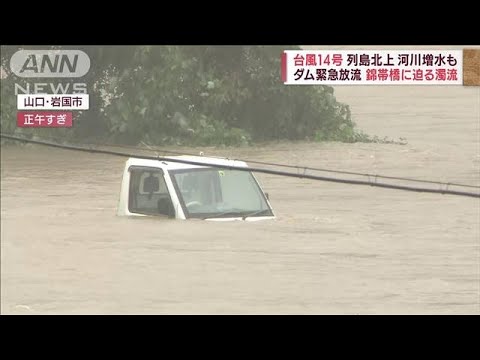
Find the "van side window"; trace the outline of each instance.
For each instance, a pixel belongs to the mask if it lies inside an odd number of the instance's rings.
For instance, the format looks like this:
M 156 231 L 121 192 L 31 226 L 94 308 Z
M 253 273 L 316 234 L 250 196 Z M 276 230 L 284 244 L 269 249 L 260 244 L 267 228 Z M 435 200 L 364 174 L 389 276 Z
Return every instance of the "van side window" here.
M 162 214 L 160 215 L 175 216 L 171 199 L 162 172 L 155 168 L 137 167 L 131 167 L 130 170 L 129 207 L 130 212 L 152 215 Z

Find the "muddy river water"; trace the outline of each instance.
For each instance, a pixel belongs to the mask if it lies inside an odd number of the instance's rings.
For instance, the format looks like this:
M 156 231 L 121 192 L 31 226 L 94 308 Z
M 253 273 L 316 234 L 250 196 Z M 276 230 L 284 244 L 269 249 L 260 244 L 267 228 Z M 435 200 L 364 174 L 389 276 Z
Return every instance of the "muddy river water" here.
M 254 222 L 209 222 L 198 220 L 184 221 L 153 218 L 134 219 L 117 217 L 115 213 L 125 158 L 79 153 L 34 146 L 4 146 L 1 150 L 1 312 L 5 314 L 402 314 L 480 314 L 480 199 L 474 198 L 418 193 L 256 174 L 269 196 L 278 218 L 272 221 Z M 369 134 L 407 139 L 407 144 L 280 143 L 250 148 L 220 149 L 188 149 L 206 154 L 317 167 L 480 185 L 480 87 L 357 86 L 335 88 L 338 99 L 351 105 L 353 117 L 360 128 Z

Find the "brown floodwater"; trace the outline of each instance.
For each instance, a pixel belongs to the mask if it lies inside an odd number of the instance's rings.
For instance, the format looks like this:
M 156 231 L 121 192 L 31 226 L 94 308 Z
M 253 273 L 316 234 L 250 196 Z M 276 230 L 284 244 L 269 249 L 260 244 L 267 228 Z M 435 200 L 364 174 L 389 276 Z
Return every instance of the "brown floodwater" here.
M 115 215 L 125 159 L 35 146 L 2 146 L 1 151 L 1 313 L 6 314 L 394 314 L 480 314 L 480 199 L 445 195 L 418 193 L 257 174 L 278 216 L 277 220 L 256 222 L 218 222 L 169 220 L 157 218 L 123 218 Z M 480 88 L 452 86 L 356 86 L 335 88 L 338 99 L 351 105 L 353 117 L 361 129 L 370 134 L 397 139 L 406 137 L 408 144 L 280 143 L 243 148 L 223 149 L 201 148 L 187 150 L 213 155 L 307 166 L 480 185 Z

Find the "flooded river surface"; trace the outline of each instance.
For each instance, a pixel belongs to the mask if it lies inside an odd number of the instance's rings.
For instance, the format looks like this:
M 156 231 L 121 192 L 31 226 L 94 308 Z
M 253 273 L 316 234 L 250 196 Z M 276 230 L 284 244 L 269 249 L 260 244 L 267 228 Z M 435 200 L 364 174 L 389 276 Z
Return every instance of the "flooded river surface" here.
M 115 216 L 125 158 L 74 152 L 35 146 L 3 146 L 1 150 L 1 313 L 6 314 L 416 314 L 480 314 L 480 199 L 410 192 L 256 174 L 268 194 L 278 218 L 272 221 L 252 222 L 220 222 L 170 220 L 153 218 L 132 219 Z M 480 88 L 420 86 L 358 86 L 335 88 L 338 99 L 349 104 L 358 127 L 369 134 L 396 139 L 407 138 L 407 144 L 284 143 L 232 149 L 193 149 L 206 154 L 307 166 L 480 185 Z

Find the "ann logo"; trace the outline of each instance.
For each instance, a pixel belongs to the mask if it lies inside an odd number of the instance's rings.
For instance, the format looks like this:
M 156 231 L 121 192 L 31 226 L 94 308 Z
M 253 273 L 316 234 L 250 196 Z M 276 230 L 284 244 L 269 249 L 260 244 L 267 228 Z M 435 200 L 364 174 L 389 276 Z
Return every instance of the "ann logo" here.
M 20 73 L 25 73 L 23 72 L 28 71 L 39 74 L 39 72 L 44 73 L 46 68 L 52 73 L 63 73 L 67 68 L 70 73 L 74 73 L 77 67 L 79 55 L 75 54 L 72 58 L 65 54 L 64 55 L 54 54 L 55 55 L 45 54 L 40 56 L 32 54 L 29 54 L 26 59 L 25 62 L 20 70 Z M 38 56 L 41 59 L 40 64 L 37 61 Z
M 87 73 L 90 67 L 90 60 L 88 56 L 85 52 L 78 50 L 18 50 L 12 57 L 10 61 L 10 67 L 13 73 L 18 76 L 24 78 L 63 78 L 82 77 Z

